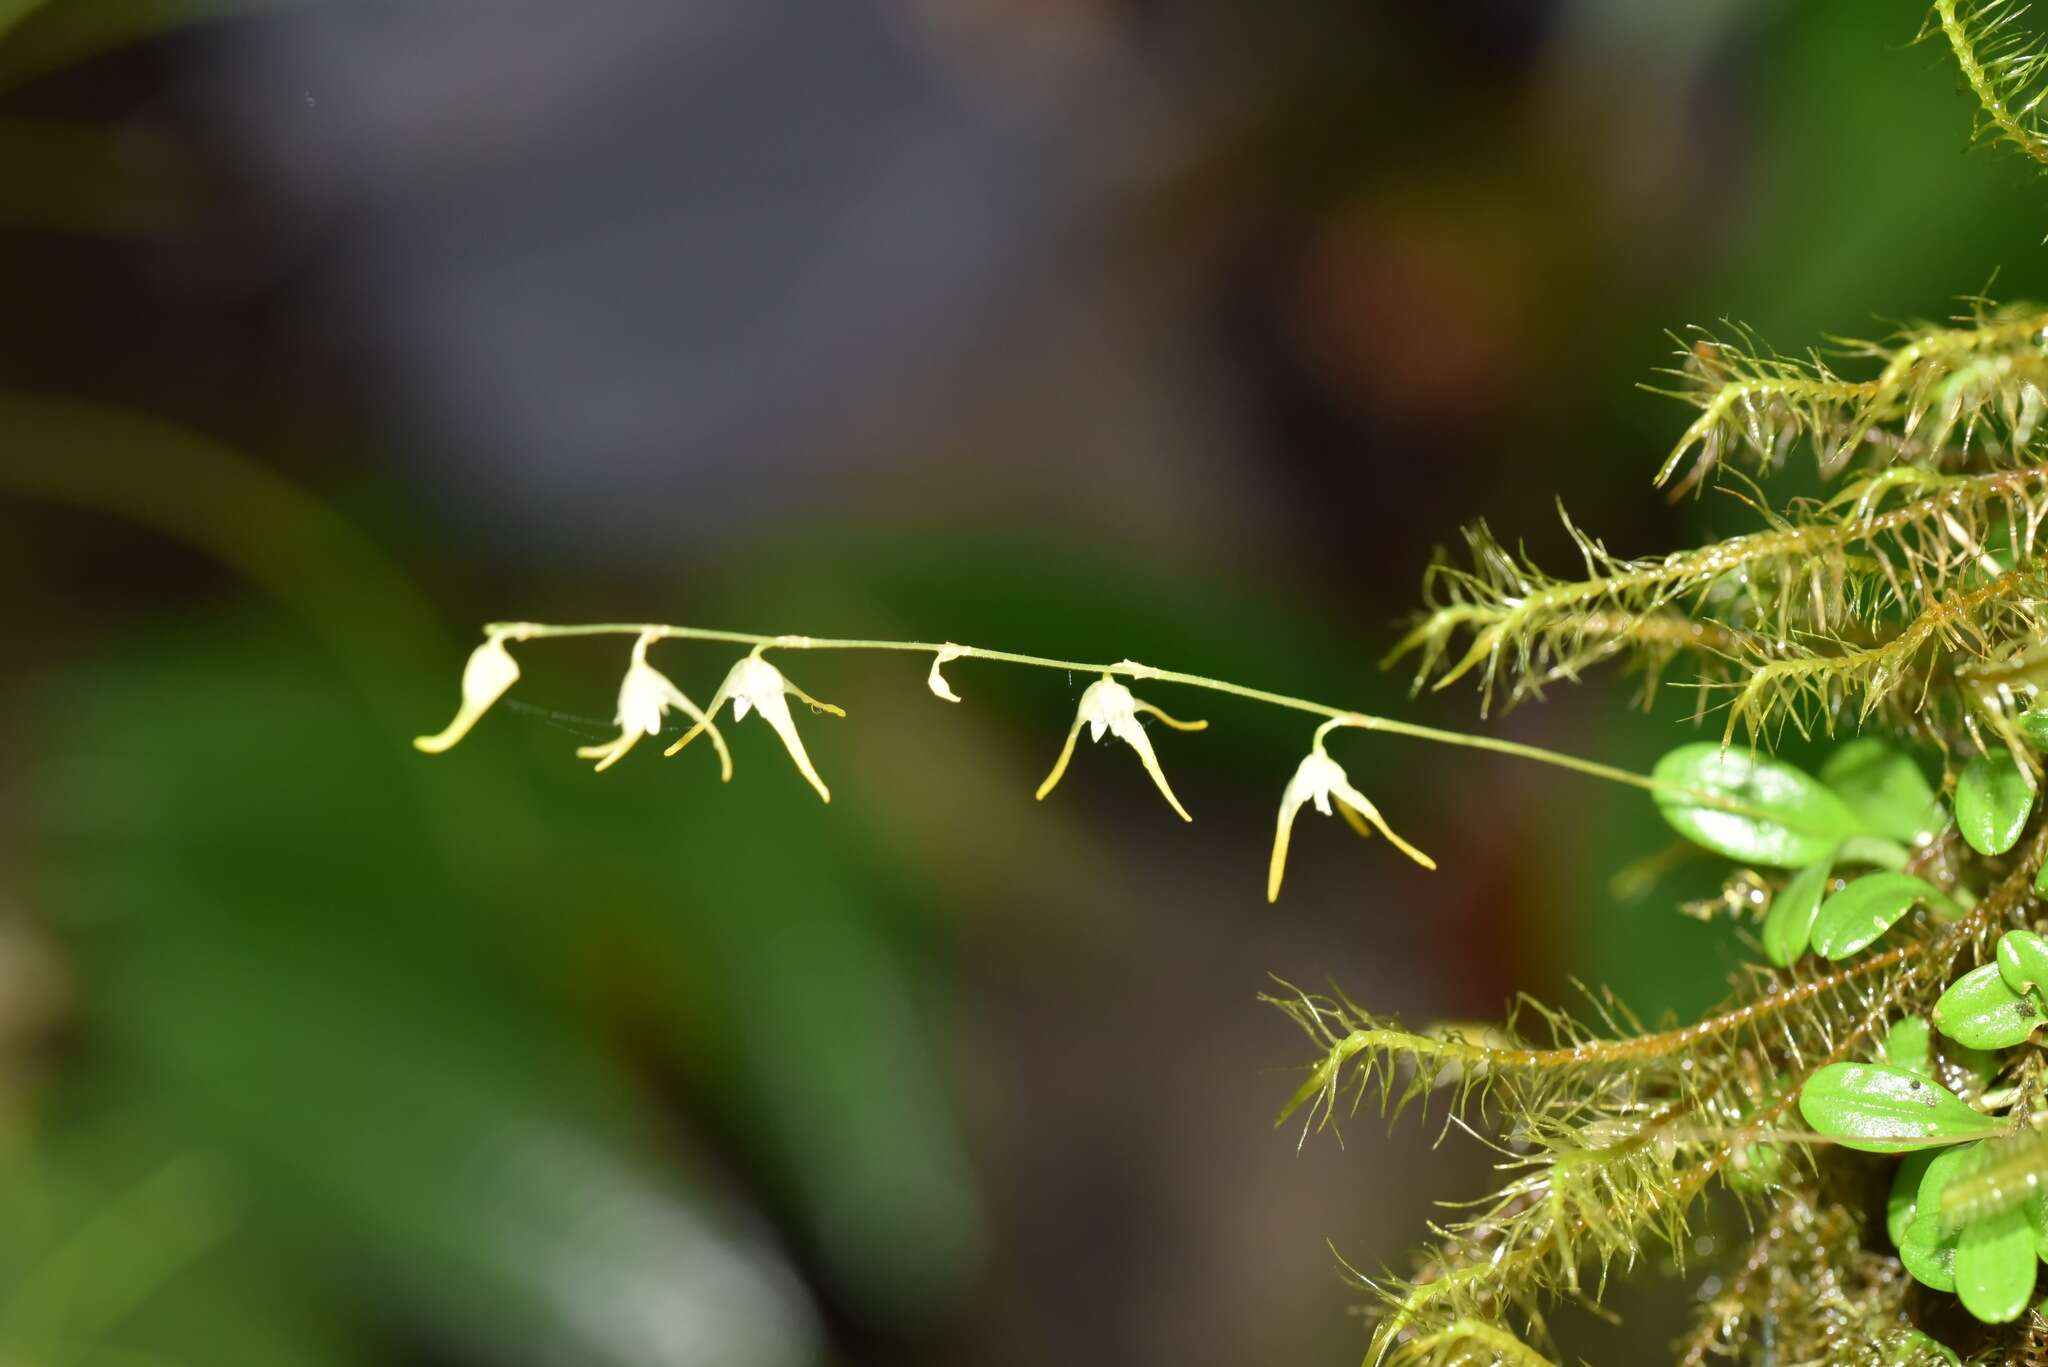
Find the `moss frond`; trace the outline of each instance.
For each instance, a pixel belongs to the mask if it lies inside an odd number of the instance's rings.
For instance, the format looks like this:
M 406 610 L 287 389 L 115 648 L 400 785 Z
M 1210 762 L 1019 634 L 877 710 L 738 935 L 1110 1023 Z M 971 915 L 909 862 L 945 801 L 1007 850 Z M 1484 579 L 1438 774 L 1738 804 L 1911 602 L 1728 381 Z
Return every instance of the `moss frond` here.
M 1482 523 L 1468 530 L 1469 568 L 1440 558 L 1425 578 L 1427 609 L 1388 657 L 1416 656 L 1416 682 L 1441 687 L 1476 673 L 1486 711 L 1498 691 L 1512 705 L 1613 658 L 1641 672 L 1645 701 L 1682 661 L 1705 709 L 1718 685 L 1738 687 L 1736 710 L 1751 727 L 1790 714 L 1805 723 L 1828 717 L 1846 701 L 1920 696 L 1914 688 L 1961 684 L 1958 672 L 2015 660 L 2017 643 L 2035 642 L 2032 562 L 2048 512 L 2048 465 L 2037 464 L 1974 474 L 1949 474 L 1910 465 L 1852 480 L 1825 503 L 1799 502 L 1782 514 L 1765 511 L 1766 528 L 1662 557 L 1624 560 L 1566 521 L 1587 567 L 1584 579 L 1559 578 L 1505 548 Z M 1969 682 L 1975 696 L 2006 679 Z M 1992 589 L 2011 561 L 2018 576 Z
M 2048 584 L 2037 568 L 1998 575 L 1966 591 L 1926 600 L 1917 617 L 1879 643 L 1862 649 L 1843 649 L 1841 640 L 1797 647 L 1797 656 L 1763 662 L 1750 672 L 1730 708 L 1724 738 L 1732 738 L 1740 725 L 1753 741 L 1767 739 L 1787 722 L 1804 736 L 1817 727 L 1832 735 L 1837 718 L 1849 713 L 1859 727 L 1882 709 L 1891 728 L 1910 735 L 1942 717 L 1941 700 L 1934 695 L 1961 664 L 1989 661 L 1995 649 L 2014 641 L 2038 638 L 2047 627 L 2036 599 Z
M 1912 1284 L 1895 1259 L 1863 1242 L 1867 1215 L 1852 1204 L 1823 1195 L 1821 1182 L 1803 1173 L 1776 1191 L 1772 1216 L 1755 1231 L 1719 1290 L 1702 1303 L 1694 1330 L 1680 1346 L 1676 1367 L 1703 1367 L 1710 1362 L 1772 1360 L 1886 1367 L 1893 1363 L 1932 1367 L 1947 1361 L 1916 1328 L 1911 1317 Z M 1862 1193 L 1847 1192 L 1850 1202 Z
M 2042 166 L 2048 166 L 2048 129 L 2041 118 L 2041 105 L 2048 96 L 2048 48 L 2023 25 L 2028 6 L 2015 0 L 1936 0 L 1922 38 L 1938 31 L 1946 42 L 1979 109 L 1975 137 L 1999 139 Z
M 1740 456 L 1761 471 L 1775 470 L 1801 442 L 1811 448 L 1823 477 L 1837 477 L 1867 450 L 1875 467 L 1905 462 L 1931 469 L 1997 468 L 2030 446 L 2048 399 L 2048 312 L 2021 306 L 1999 307 L 1986 300 L 1969 300 L 1970 311 L 1947 326 L 1922 324 L 1905 327 L 1885 341 L 1837 340 L 1841 360 L 1866 362 L 1875 372 L 1862 379 L 1847 378 L 1817 353 L 1803 360 L 1778 355 L 1738 328 L 1721 337 L 1702 331 L 1683 350 L 1668 393 L 1702 410 L 1670 451 L 1657 474 L 1657 484 L 1667 483 L 1689 459 L 1693 464 L 1676 488 L 1681 493 Z

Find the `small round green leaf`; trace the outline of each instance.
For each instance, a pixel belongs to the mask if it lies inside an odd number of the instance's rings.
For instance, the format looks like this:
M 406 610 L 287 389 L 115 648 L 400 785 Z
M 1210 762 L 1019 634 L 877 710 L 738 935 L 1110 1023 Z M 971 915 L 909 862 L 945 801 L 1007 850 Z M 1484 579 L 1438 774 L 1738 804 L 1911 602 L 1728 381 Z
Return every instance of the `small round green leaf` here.
M 1819 779 L 1844 800 L 1867 829 L 1909 846 L 1923 836 L 1940 830 L 1947 819 L 1935 792 L 1912 757 L 1882 737 L 1867 736 L 1852 741 L 1836 750 L 1822 767 Z
M 1917 1200 L 1919 1188 L 1929 1166 L 1944 1150 L 1923 1150 L 1906 1155 L 1895 1173 L 1888 1197 L 1886 1222 L 1887 1232 L 1895 1247 L 1904 1244 L 1907 1232 L 1918 1212 Z
M 1915 1202 L 1916 1214 L 1908 1223 L 1904 1239 L 1897 1242 L 1901 1263 L 1915 1279 L 1938 1291 L 1954 1293 L 1956 1286 L 1954 1268 L 1958 1233 L 1942 1229 L 1938 1216 L 1941 1191 L 1948 1181 L 1975 1161 L 1976 1145 L 1964 1145 L 1939 1151 L 1924 1170 Z
M 1954 1271 L 1957 1293 L 1964 1305 L 1977 1319 L 1989 1323 L 2006 1323 L 2020 1316 L 2031 1298 L 2036 1278 L 2035 1236 L 2024 1208 L 2010 1210 L 1965 1224 L 1957 1238 Z
M 1831 877 L 1830 861 L 1824 860 L 1799 869 L 1774 896 L 1762 928 L 1763 945 L 1770 960 L 1780 967 L 1788 967 L 1804 954 L 1809 946 L 1813 925 Z
M 1929 1077 L 1934 1076 L 1931 1054 L 1931 1027 L 1925 1016 L 1914 1015 L 1901 1018 L 1890 1027 L 1879 1049 L 1879 1061 L 1895 1068 Z
M 2014 991 L 2002 977 L 1999 963 L 1979 965 L 1949 985 L 1931 1012 L 1934 1024 L 1941 1033 L 1968 1048 L 1986 1050 L 2009 1048 L 2024 1042 L 2044 1020 L 2039 998 Z
M 1854 880 L 1823 903 L 1812 930 L 1813 949 L 1832 961 L 1842 959 L 1861 951 L 1897 922 L 1918 900 L 1942 898 L 1940 892 L 1924 881 L 1909 874 L 1879 871 Z
M 2007 986 L 2017 993 L 2038 990 L 2048 985 L 2048 940 L 2031 931 L 2015 930 L 2003 935 L 1998 943 L 1996 958 L 1999 971 Z
M 2018 727 L 2025 740 L 2037 751 L 2048 752 L 2048 709 L 2027 711 L 2017 718 Z
M 1897 1245 L 1901 1263 L 1914 1278 L 1934 1290 L 1951 1293 L 1955 1292 L 1954 1268 L 1957 1238 L 1954 1234 L 1940 1236 L 1934 1215 L 1923 1211 L 1910 1223 L 1905 1239 Z
M 1945 1088 L 1924 1077 L 1880 1064 L 1837 1063 L 1819 1070 L 1804 1086 L 1799 1101 L 1800 1112 L 1812 1129 L 1848 1148 L 1872 1152 L 1901 1152 L 1953 1144 L 1980 1138 L 1996 1129 L 1999 1122 L 1975 1110 Z
M 1748 751 L 1705 742 L 1680 746 L 1660 759 L 1652 773 L 1659 782 L 1704 793 L 1742 806 L 1738 813 L 1703 804 L 1679 792 L 1661 789 L 1654 794 L 1660 812 L 1678 832 L 1701 846 L 1735 860 L 1772 867 L 1801 868 L 1826 858 L 1842 840 L 1866 831 L 1853 812 L 1833 791 L 1794 766 Z
M 1994 751 L 1972 759 L 1958 778 L 1955 797 L 1956 821 L 1965 841 L 1980 854 L 1993 855 L 2004 853 L 2017 843 L 2034 805 L 2035 795 L 2028 776 L 2005 751 Z

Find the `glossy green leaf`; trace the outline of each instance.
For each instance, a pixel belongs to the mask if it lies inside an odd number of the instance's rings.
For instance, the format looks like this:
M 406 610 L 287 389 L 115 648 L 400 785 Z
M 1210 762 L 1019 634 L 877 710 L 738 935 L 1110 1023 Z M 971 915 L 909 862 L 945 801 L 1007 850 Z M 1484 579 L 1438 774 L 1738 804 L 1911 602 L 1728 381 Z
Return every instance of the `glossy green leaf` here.
M 1907 1155 L 1896 1170 L 1887 1200 L 1886 1223 L 1887 1233 L 1895 1247 L 1903 1245 L 1908 1231 L 1918 1212 L 1918 1195 L 1920 1186 L 1930 1164 L 1946 1150 L 1921 1150 Z
M 1999 963 L 1979 965 L 1948 986 L 1932 1010 L 1933 1023 L 1941 1033 L 1967 1048 L 1989 1050 L 2009 1048 L 2024 1042 L 2044 1020 L 2040 1002 L 2034 995 L 2015 992 L 2003 979 Z
M 1808 950 L 1814 923 L 1831 877 L 1831 863 L 1825 859 L 1797 871 L 1774 896 L 1762 928 L 1763 945 L 1770 960 L 1781 967 L 1790 966 Z
M 2033 809 L 2035 794 L 2027 775 L 2005 751 L 1995 751 L 1972 759 L 1958 778 L 1955 797 L 1956 821 L 1965 841 L 1980 854 L 1993 855 L 2004 853 L 2016 844 Z
M 1812 940 L 1815 951 L 1832 960 L 1840 960 L 1861 951 L 1897 922 L 1917 901 L 1942 898 L 1938 890 L 1919 878 L 1904 873 L 1878 872 L 1856 879 L 1824 902 L 1813 926 Z
M 1941 1191 L 1951 1179 L 1975 1161 L 1976 1145 L 1965 1145 L 1943 1150 L 1935 1154 L 1924 1170 L 1915 1202 L 1916 1213 L 1908 1223 L 1904 1239 L 1897 1244 L 1901 1262 L 1915 1279 L 1937 1291 L 1954 1293 L 1956 1285 L 1954 1268 L 1958 1236 L 1955 1231 L 1943 1231 L 1938 1216 Z
M 1910 755 L 1882 737 L 1867 736 L 1851 741 L 1834 752 L 1820 770 L 1820 780 L 1841 797 L 1867 829 L 1907 845 L 1943 827 L 1947 818 L 1933 788 Z
M 2020 733 L 2033 749 L 2048 753 L 2048 709 L 2038 709 L 2022 713 L 2017 720 Z
M 1931 1054 L 1931 1026 L 1925 1016 L 1913 1015 L 1902 1018 L 1891 1026 L 1879 1049 L 1879 1061 L 1895 1068 L 1929 1077 L 1934 1076 Z
M 1820 1070 L 1805 1084 L 1798 1103 L 1802 1116 L 1817 1132 L 1848 1148 L 1874 1152 L 1899 1152 L 1953 1144 L 1982 1137 L 1996 1129 L 1999 1122 L 1975 1110 L 1945 1088 L 1922 1076 L 1880 1064 L 1836 1063 Z
M 2034 1233 L 2025 1209 L 2013 1209 L 1964 1224 L 1957 1238 L 1954 1268 L 1957 1293 L 1964 1305 L 1977 1319 L 1990 1323 L 2006 1323 L 2019 1317 L 2031 1298 L 2036 1278 L 2037 1263 Z
M 1659 790 L 1654 798 L 1666 821 L 1689 840 L 1731 859 L 1772 867 L 1797 868 L 1825 860 L 1844 839 L 1868 832 L 1847 804 L 1829 788 L 1797 768 L 1764 755 L 1703 741 L 1677 748 L 1660 759 L 1652 773 L 1657 780 L 1740 804 L 1744 811 L 1731 811 L 1700 803 L 1676 792 Z
M 2017 993 L 2037 990 L 2048 983 L 2048 940 L 2031 931 L 2016 930 L 2005 933 L 1998 942 L 1996 958 L 1998 969 L 2007 986 Z
M 1953 1293 L 1956 1285 L 1954 1271 L 1957 1239 L 1955 1235 L 1942 1236 L 1938 1233 L 1937 1222 L 1931 1213 L 1921 1213 L 1909 1226 L 1906 1237 L 1897 1247 L 1901 1263 L 1914 1278 L 1934 1290 Z
M 1886 1367 L 1906 1367 L 1910 1364 L 1920 1364 L 1932 1359 L 1948 1367 L 1962 1367 L 1961 1360 L 1953 1350 L 1919 1330 L 1910 1328 L 1900 1333 L 1892 1342 L 1889 1355 L 1885 1359 Z

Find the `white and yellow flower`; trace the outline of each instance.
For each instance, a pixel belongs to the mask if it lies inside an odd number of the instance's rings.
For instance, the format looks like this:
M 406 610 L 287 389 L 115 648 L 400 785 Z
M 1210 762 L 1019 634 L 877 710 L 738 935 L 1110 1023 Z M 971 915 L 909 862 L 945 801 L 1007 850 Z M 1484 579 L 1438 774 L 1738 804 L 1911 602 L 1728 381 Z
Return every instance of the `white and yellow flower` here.
M 730 700 L 734 721 L 742 720 L 753 709 L 776 731 L 799 770 L 824 801 L 830 802 L 830 793 L 809 758 L 794 723 L 786 697 L 791 694 L 815 709 L 844 717 L 843 709 L 810 697 L 761 656 L 761 646 L 733 666 L 695 725 L 664 752 L 673 756 L 704 731 L 710 729 L 720 708 Z
M 1304 806 L 1313 803 L 1319 814 L 1330 815 L 1335 810 L 1362 836 L 1369 837 L 1375 829 L 1424 868 L 1435 869 L 1435 861 L 1390 830 L 1375 805 L 1352 785 L 1342 767 L 1327 755 L 1322 744 L 1329 725 L 1318 731 L 1311 752 L 1303 759 L 1283 792 L 1269 870 L 1268 901 L 1278 901 L 1294 820 Z
M 629 667 L 620 686 L 615 719 L 621 729 L 618 738 L 605 744 L 578 748 L 580 758 L 597 760 L 596 770 L 601 773 L 626 755 L 643 737 L 659 735 L 667 710 L 679 710 L 707 730 L 717 751 L 724 779 L 731 777 L 732 765 L 725 739 L 708 717 L 666 676 L 646 661 L 647 649 L 660 635 L 647 631 L 636 640 Z
M 1074 721 L 1053 769 L 1036 792 L 1041 801 L 1058 783 L 1069 765 L 1080 730 L 1086 725 L 1098 743 L 1106 732 L 1127 743 L 1136 753 L 1163 796 L 1185 822 L 1192 819 L 1172 791 L 1160 767 L 1147 732 L 1136 714 L 1147 713 L 1176 729 L 1186 731 L 1205 730 L 1207 721 L 1184 722 L 1169 716 L 1155 706 L 1137 699 L 1125 685 L 1106 672 L 1102 678 L 1090 684 L 1081 696 Z

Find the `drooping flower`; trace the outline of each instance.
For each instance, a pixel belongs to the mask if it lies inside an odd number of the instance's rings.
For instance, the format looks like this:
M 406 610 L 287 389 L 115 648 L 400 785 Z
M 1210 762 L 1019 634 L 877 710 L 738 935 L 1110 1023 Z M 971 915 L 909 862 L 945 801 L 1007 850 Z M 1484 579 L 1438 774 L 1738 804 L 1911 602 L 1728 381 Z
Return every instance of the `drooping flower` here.
M 1086 725 L 1097 743 L 1107 731 L 1133 748 L 1163 796 L 1184 821 L 1193 820 L 1172 791 L 1160 767 L 1147 732 L 1137 716 L 1140 711 L 1155 716 L 1168 725 L 1183 732 L 1206 729 L 1207 721 L 1184 722 L 1169 716 L 1155 706 L 1138 700 L 1125 685 L 1106 672 L 1102 678 L 1090 684 L 1081 696 L 1074 721 L 1053 769 L 1036 792 L 1041 801 L 1058 783 L 1069 765 L 1081 727 Z
M 703 710 L 698 708 L 671 680 L 646 661 L 647 649 L 659 636 L 651 631 L 639 636 L 632 653 L 631 662 L 620 687 L 615 720 L 621 728 L 619 737 L 605 744 L 578 748 L 580 758 L 597 760 L 596 771 L 603 772 L 630 751 L 643 736 L 659 735 L 666 711 L 673 708 L 684 713 L 707 730 L 718 753 L 723 777 L 729 780 L 732 769 L 730 754 L 722 735 Z
M 429 754 L 441 754 L 460 741 L 495 701 L 505 693 L 520 676 L 519 667 L 507 649 L 502 635 L 492 634 L 474 650 L 466 663 L 461 682 L 462 697 L 458 712 L 446 728 L 434 735 L 416 737 L 413 742 L 416 749 Z
M 720 707 L 730 700 L 734 721 L 743 720 L 750 710 L 756 710 L 780 737 L 796 766 L 825 802 L 830 802 L 830 794 L 807 754 L 790 713 L 787 696 L 792 694 L 815 709 L 844 717 L 843 709 L 810 697 L 762 657 L 759 647 L 734 665 L 695 725 L 664 752 L 672 757 L 702 732 L 711 728 Z
M 1375 828 L 1404 853 L 1427 869 L 1437 867 L 1431 858 L 1408 843 L 1388 827 L 1375 805 L 1352 785 L 1342 767 L 1325 753 L 1320 730 L 1311 751 L 1302 761 L 1286 787 L 1281 800 L 1269 872 L 1268 902 L 1277 902 L 1294 821 L 1303 806 L 1312 802 L 1320 814 L 1331 815 L 1334 807 L 1360 835 L 1369 837 Z
M 928 686 L 933 694 L 943 700 L 958 703 L 962 700 L 952 689 L 942 673 L 942 666 L 964 655 L 961 647 L 948 642 L 936 652 L 928 675 Z

